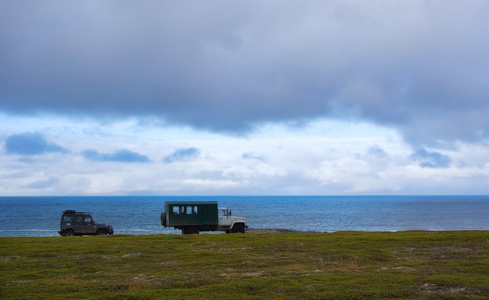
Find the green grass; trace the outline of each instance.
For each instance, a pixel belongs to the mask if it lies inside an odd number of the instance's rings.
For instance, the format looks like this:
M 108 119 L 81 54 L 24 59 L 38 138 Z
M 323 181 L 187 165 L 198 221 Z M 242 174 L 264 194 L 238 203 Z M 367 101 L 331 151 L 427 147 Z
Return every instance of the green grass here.
M 0 238 L 0 298 L 5 299 L 88 299 L 268 299 L 273 298 L 296 299 L 471 299 L 487 299 L 489 292 L 489 231 L 430 232 L 412 231 L 392 233 L 348 232 L 307 234 L 303 233 L 222 234 L 130 236 L 121 235 L 98 237 Z

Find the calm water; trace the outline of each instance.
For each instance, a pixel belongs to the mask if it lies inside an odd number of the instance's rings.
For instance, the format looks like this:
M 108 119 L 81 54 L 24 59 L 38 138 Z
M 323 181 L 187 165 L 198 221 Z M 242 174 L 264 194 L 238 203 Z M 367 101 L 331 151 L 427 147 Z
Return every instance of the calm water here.
M 95 221 L 112 224 L 116 234 L 180 234 L 179 230 L 163 228 L 160 223 L 160 216 L 165 200 L 216 200 L 221 207 L 228 207 L 232 209 L 233 215 L 247 217 L 249 228 L 280 228 L 303 231 L 335 232 L 348 230 L 361 231 L 441 230 L 489 230 L 489 196 L 311 196 L 272 196 L 190 197 L 122 197 L 0 197 L 0 236 L 58 236 L 59 222 L 62 211 L 69 209 L 92 212 Z

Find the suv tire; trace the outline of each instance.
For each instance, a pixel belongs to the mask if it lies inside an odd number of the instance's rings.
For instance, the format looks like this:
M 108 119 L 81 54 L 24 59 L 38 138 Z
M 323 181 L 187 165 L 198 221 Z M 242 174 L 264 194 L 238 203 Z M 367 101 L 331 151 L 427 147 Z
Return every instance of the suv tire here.
M 104 229 L 99 229 L 96 233 L 96 235 L 108 235 L 108 231 Z
M 75 234 L 73 230 L 66 230 L 63 235 L 66 236 L 75 236 Z

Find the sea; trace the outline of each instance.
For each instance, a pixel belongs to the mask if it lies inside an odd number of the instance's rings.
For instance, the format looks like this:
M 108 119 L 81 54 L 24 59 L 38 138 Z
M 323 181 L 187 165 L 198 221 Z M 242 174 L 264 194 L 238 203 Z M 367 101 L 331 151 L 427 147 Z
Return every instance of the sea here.
M 194 196 L 190 197 L 180 196 L 102 196 L 58 197 L 0 197 L 0 237 L 42 237 L 59 236 L 58 232 L 61 215 L 64 210 L 73 210 L 91 212 L 95 222 L 112 224 L 115 234 L 144 235 L 163 234 L 181 234 L 180 230 L 163 227 L 160 222 L 160 215 L 164 208 L 165 200 L 217 201 L 220 207 L 230 208 L 233 215 L 247 218 L 249 229 L 277 229 L 308 232 L 371 231 L 386 231 L 427 230 L 431 231 L 460 230 L 489 230 L 489 196 Z

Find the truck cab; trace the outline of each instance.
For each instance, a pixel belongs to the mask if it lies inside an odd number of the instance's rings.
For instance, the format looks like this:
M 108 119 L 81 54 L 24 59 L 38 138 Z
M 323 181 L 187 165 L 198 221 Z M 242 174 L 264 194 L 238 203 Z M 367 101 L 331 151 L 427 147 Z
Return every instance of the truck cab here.
M 244 233 L 245 229 L 247 228 L 246 223 L 246 219 L 241 217 L 236 217 L 232 216 L 232 213 L 230 209 L 226 208 L 218 208 L 218 226 L 221 230 L 227 232 L 225 233 L 229 233 L 233 232 L 234 233 L 239 232 Z

